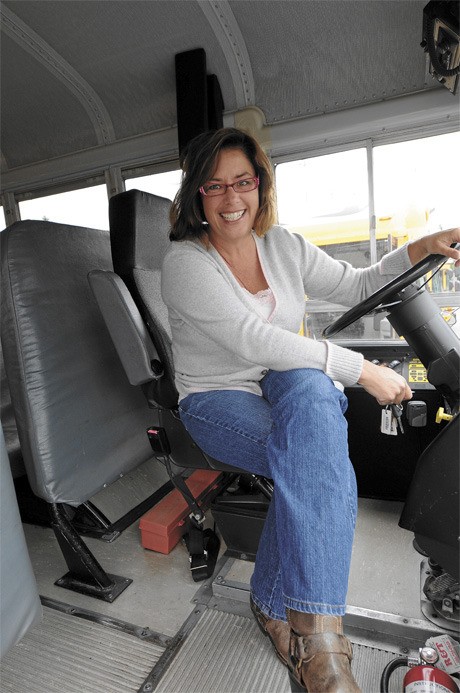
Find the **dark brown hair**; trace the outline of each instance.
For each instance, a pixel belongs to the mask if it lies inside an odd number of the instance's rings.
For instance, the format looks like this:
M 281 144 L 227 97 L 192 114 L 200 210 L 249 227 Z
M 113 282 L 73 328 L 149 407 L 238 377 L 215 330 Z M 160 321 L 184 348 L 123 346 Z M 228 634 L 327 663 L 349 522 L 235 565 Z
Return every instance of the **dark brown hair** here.
M 277 220 L 274 178 L 272 166 L 268 157 L 254 138 L 243 131 L 235 128 L 223 128 L 216 131 L 204 133 L 196 137 L 187 145 L 181 164 L 183 172 L 180 188 L 173 202 L 170 213 L 171 228 L 170 239 L 176 241 L 194 238 L 201 238 L 206 232 L 205 218 L 199 188 L 212 177 L 217 165 L 217 158 L 223 149 L 240 149 L 254 167 L 255 175 L 259 177 L 259 206 L 254 223 L 254 231 L 262 237 Z

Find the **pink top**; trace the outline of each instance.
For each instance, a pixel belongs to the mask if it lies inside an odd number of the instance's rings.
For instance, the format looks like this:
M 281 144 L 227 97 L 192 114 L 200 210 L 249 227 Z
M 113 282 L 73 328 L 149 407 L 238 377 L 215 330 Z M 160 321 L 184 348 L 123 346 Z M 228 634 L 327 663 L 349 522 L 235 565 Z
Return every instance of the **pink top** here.
M 268 321 L 270 321 L 271 316 L 275 307 L 275 297 L 270 287 L 253 294 L 245 289 L 246 293 L 250 296 L 256 311 L 261 317 Z

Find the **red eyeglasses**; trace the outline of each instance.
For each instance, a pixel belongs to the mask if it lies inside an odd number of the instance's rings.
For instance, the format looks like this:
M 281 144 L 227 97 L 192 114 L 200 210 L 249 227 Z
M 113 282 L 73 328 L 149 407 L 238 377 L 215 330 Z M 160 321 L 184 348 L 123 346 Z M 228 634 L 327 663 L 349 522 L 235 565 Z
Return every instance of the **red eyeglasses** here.
M 224 195 L 230 186 L 235 192 L 240 193 L 250 192 L 259 186 L 259 177 L 252 177 L 244 180 L 240 180 L 232 184 L 214 183 L 205 184 L 198 189 L 200 193 L 205 196 L 215 196 Z

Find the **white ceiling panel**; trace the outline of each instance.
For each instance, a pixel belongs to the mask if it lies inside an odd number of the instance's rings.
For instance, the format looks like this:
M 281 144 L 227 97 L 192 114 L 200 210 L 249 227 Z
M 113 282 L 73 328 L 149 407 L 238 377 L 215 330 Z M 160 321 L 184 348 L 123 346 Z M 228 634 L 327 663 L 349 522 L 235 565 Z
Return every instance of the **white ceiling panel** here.
M 1 117 L 2 152 L 8 168 L 13 168 L 52 157 L 62 156 L 70 152 L 97 145 L 97 137 L 92 123 L 86 111 L 73 94 L 64 84 L 7 36 L 2 36 Z M 14 64 L 14 70 L 9 69 L 10 64 Z
M 260 105 L 270 123 L 333 111 L 408 93 L 412 93 L 435 86 L 431 78 L 425 80 L 425 56 L 420 46 L 424 0 L 366 0 L 338 2 L 333 0 L 285 2 L 258 0 L 254 2 L 242 2 L 238 0 L 230 3 L 239 25 L 243 27 L 256 85 L 256 103 Z
M 268 125 L 287 122 L 441 87 L 426 74 L 426 58 L 420 46 L 424 0 L 2 0 L 2 152 L 9 170 L 84 152 L 104 144 L 118 144 L 133 138 L 162 132 L 177 126 L 174 54 L 199 47 L 206 50 L 208 73 L 216 73 L 221 86 L 226 114 L 254 104 L 264 113 Z

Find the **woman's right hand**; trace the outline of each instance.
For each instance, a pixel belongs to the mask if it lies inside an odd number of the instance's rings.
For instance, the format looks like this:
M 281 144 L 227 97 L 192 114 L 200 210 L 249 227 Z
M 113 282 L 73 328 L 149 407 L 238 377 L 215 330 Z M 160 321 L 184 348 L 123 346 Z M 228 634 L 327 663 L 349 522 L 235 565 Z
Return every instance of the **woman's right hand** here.
M 362 372 L 358 381 L 368 393 L 374 397 L 380 405 L 384 406 L 390 404 L 399 404 L 404 400 L 408 400 L 412 398 L 412 392 L 406 380 L 400 375 L 390 368 L 383 366 L 374 364 L 364 359 Z

